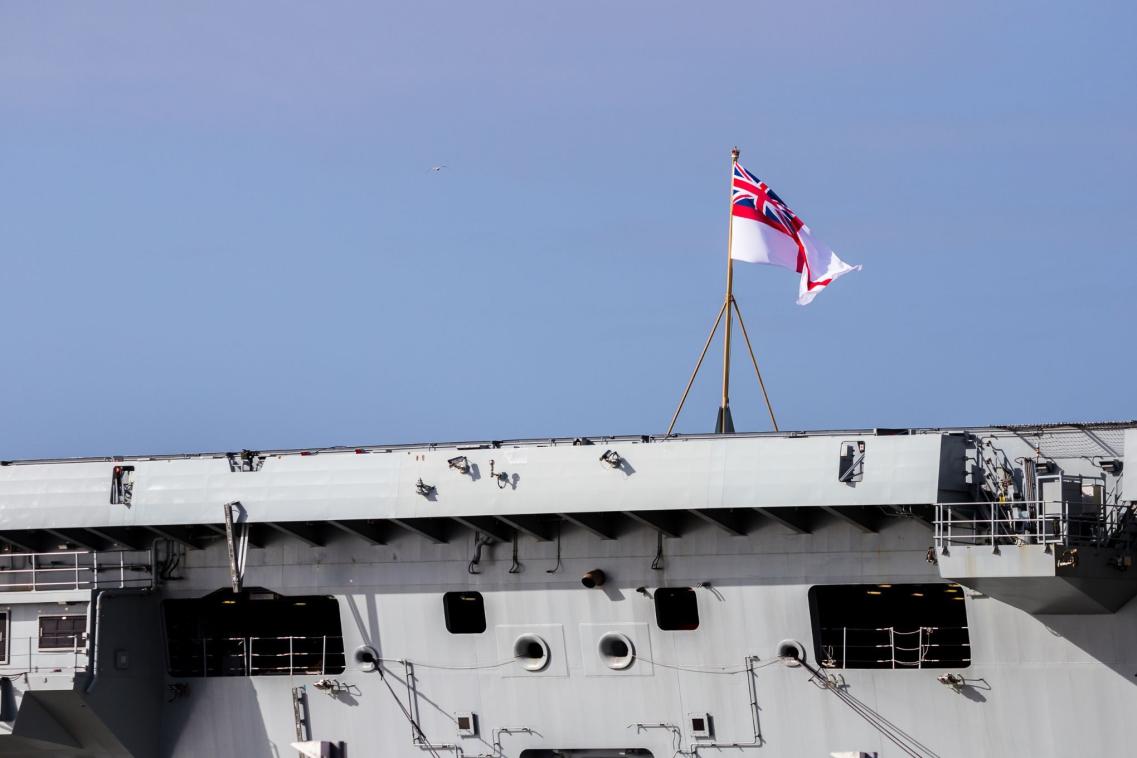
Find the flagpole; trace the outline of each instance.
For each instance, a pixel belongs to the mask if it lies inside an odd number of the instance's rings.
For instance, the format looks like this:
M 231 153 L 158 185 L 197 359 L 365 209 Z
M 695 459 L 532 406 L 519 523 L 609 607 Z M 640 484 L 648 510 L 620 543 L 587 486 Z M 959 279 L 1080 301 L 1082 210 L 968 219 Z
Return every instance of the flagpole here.
M 740 155 L 739 147 L 734 147 L 731 152 L 731 177 L 728 195 L 728 257 L 726 287 L 724 306 L 726 314 L 724 342 L 721 403 L 716 423 L 716 433 L 734 433 L 734 427 L 729 406 L 729 380 L 732 328 L 733 278 L 733 262 L 731 252 L 733 225 L 732 221 L 733 209 L 733 187 L 734 169 Z

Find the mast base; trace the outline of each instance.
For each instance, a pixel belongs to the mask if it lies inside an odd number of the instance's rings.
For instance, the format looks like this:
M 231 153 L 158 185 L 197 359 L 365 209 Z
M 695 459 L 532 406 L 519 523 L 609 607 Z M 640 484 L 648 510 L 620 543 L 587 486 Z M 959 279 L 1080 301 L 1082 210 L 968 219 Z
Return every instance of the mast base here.
M 723 405 L 718 411 L 715 430 L 715 434 L 734 434 L 735 430 L 729 405 Z

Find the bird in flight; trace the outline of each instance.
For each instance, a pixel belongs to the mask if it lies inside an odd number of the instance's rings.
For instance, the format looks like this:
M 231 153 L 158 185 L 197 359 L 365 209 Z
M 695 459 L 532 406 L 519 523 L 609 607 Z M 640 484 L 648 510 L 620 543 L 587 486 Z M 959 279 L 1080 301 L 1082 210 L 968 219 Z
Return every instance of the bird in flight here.
M 431 167 L 431 172 L 437 173 L 448 167 L 444 164 L 439 164 L 441 165 L 436 165 Z

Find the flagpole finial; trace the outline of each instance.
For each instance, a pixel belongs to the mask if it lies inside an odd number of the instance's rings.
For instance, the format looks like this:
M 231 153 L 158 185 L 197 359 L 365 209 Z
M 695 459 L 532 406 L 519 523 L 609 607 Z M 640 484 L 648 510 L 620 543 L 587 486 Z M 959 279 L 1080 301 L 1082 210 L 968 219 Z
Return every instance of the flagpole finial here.
M 736 146 L 731 150 L 732 161 L 736 163 L 740 155 L 740 149 Z

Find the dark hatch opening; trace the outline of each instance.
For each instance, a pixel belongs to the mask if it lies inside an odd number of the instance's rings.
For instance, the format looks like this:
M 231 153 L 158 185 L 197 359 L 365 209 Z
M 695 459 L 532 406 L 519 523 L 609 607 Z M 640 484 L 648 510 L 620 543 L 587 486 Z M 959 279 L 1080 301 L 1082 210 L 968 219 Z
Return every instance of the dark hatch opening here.
M 466 591 L 464 592 L 446 592 L 443 597 L 446 629 L 453 634 L 479 634 L 486 631 L 486 620 L 483 597 L 480 592 Z
M 248 588 L 236 594 L 225 588 L 200 598 L 164 600 L 163 605 L 170 675 L 179 677 L 314 674 L 339 674 L 345 670 L 344 652 L 338 602 L 330 596 L 286 596 L 258 588 Z
M 964 668 L 970 665 L 970 647 L 964 596 L 958 584 L 929 583 L 925 584 L 869 584 L 813 586 L 809 593 L 816 659 L 823 668 Z
M 689 587 L 662 587 L 655 590 L 654 599 L 657 623 L 661 630 L 677 630 L 688 631 L 697 629 L 699 625 L 699 617 L 696 591 Z

